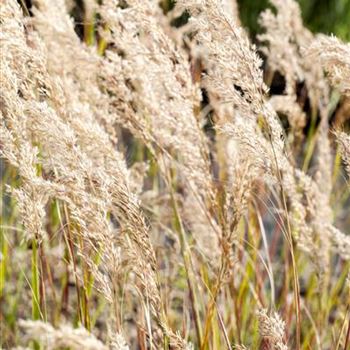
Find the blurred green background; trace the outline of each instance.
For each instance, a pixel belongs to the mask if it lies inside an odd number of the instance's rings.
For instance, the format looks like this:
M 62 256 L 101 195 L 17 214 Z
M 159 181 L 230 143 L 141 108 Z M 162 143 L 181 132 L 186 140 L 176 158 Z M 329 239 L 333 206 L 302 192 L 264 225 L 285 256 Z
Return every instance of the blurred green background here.
M 314 32 L 322 32 L 328 34 L 333 34 L 346 41 L 350 41 L 350 0 L 297 0 L 301 8 L 305 26 Z M 248 27 L 253 37 L 261 31 L 257 20 L 260 12 L 270 6 L 268 0 L 237 0 L 239 5 L 241 19 L 244 26 Z

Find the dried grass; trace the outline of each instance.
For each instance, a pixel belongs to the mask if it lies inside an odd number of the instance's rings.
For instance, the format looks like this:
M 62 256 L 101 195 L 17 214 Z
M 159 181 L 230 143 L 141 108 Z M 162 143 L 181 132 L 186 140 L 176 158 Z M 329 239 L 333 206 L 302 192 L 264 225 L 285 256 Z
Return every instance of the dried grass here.
M 350 263 L 349 208 L 350 146 L 346 110 L 348 94 L 350 48 L 335 37 L 315 36 L 303 26 L 299 6 L 294 0 L 270 2 L 275 9 L 261 13 L 260 22 L 264 29 L 258 48 L 251 44 L 248 33 L 240 25 L 237 2 L 209 0 L 178 1 L 173 11 L 164 14 L 157 1 L 127 0 L 84 1 L 83 36 L 76 33 L 77 19 L 73 20 L 74 2 L 35 0 L 30 11 L 13 0 L 4 0 L 0 10 L 1 37 L 1 179 L 2 199 L 0 275 L 2 346 L 6 348 L 29 346 L 35 349 L 202 349 L 294 349 L 323 348 L 346 349 L 350 342 L 349 295 L 346 289 Z M 269 93 L 277 71 L 287 83 L 279 96 Z M 188 23 L 176 29 L 171 23 L 185 12 L 189 17 Z

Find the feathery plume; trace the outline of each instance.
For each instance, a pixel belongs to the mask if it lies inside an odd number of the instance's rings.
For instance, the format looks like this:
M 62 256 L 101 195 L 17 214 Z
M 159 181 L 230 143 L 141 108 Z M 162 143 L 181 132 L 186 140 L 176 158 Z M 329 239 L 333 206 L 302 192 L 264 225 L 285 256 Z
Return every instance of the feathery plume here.
M 337 88 L 346 96 L 350 97 L 350 43 L 343 43 L 337 38 L 333 36 L 318 35 L 309 47 L 304 49 L 309 60 L 315 59 L 320 62 L 323 68 L 327 72 L 327 77 L 332 85 Z
M 25 334 L 24 341 L 36 340 L 43 344 L 47 350 L 52 350 L 67 347 L 73 350 L 77 350 L 82 348 L 89 350 L 106 350 L 109 348 L 105 345 L 92 334 L 82 327 L 75 329 L 68 325 L 62 325 L 58 328 L 54 328 L 51 324 L 40 321 L 24 320 L 19 320 L 19 325 Z M 124 350 L 124 348 L 120 347 L 115 350 Z
M 344 132 L 336 132 L 336 137 L 337 141 L 340 146 L 341 154 L 345 167 L 347 173 L 350 178 L 350 136 Z
M 105 1 L 101 8 L 101 14 L 109 28 L 108 32 L 103 34 L 110 45 L 101 69 L 101 81 L 111 99 L 111 104 L 120 123 L 127 126 L 134 134 L 145 142 L 156 158 L 160 157 L 159 163 L 165 179 L 173 163 L 179 171 L 179 177 L 184 179 L 184 185 L 186 189 L 186 220 L 190 223 L 191 229 L 200 248 L 205 255 L 209 256 L 211 261 L 215 261 L 215 253 L 219 250 L 212 247 L 218 246 L 217 223 L 206 214 L 214 199 L 214 193 L 211 175 L 208 146 L 194 111 L 199 105 L 198 88 L 192 81 L 190 68 L 185 53 L 178 49 L 150 14 L 155 11 L 154 4 L 134 0 L 128 2 L 128 8 L 121 8 L 115 1 Z M 204 241 L 211 242 L 211 249 L 206 249 Z M 198 219 L 192 215 L 194 209 L 199 215 Z M 204 231 L 199 229 L 204 224 L 208 228 Z
M 285 323 L 276 312 L 269 316 L 266 309 L 262 309 L 258 311 L 259 326 L 259 330 L 260 336 L 264 339 L 268 340 L 270 345 L 272 349 L 277 350 L 287 350 L 288 348 L 284 341 Z
M 162 313 L 162 305 L 156 273 L 156 262 L 146 223 L 139 206 L 139 201 L 130 191 L 125 163 L 114 147 L 104 129 L 100 127 L 88 102 L 80 101 L 87 95 L 72 79 L 75 73 L 73 72 L 60 76 L 62 70 L 56 65 L 46 67 L 46 63 L 52 58 L 46 55 L 46 48 L 39 44 L 38 37 L 29 31 L 25 33 L 19 8 L 10 1 L 8 8 L 14 11 L 13 16 L 15 20 L 8 16 L 8 22 L 17 21 L 15 37 L 22 39 L 22 46 L 14 49 L 23 52 L 23 65 L 15 67 L 23 85 L 23 97 L 16 95 L 15 104 L 23 105 L 28 122 L 26 127 L 30 136 L 29 142 L 38 142 L 43 149 L 42 158 L 43 169 L 55 184 L 64 186 L 64 193 L 55 193 L 57 198 L 67 204 L 71 215 L 77 226 L 74 232 L 84 240 L 94 254 L 100 254 L 105 273 L 100 273 L 97 267 L 91 269 L 97 280 L 103 284 L 98 287 L 104 294 L 107 300 L 119 303 L 115 294 L 115 284 L 118 280 L 118 266 L 120 258 L 116 244 L 117 237 L 108 219 L 108 214 L 112 213 L 118 220 L 127 238 L 125 257 L 129 257 L 129 263 L 138 278 L 142 292 L 142 296 L 151 306 L 151 311 L 160 327 L 171 338 L 170 343 L 180 344 L 183 340 L 169 329 Z M 45 82 L 45 94 L 41 101 L 32 95 L 30 88 L 33 82 L 26 75 L 26 67 L 28 63 L 38 71 L 36 78 Z M 86 263 L 91 262 L 88 251 L 79 252 L 86 258 Z M 8 125 L 10 113 L 6 113 L 4 124 Z M 32 48 L 27 45 L 26 33 L 31 41 Z M 10 103 L 11 99 L 5 98 L 5 106 Z M 20 116 L 16 114 L 17 121 Z

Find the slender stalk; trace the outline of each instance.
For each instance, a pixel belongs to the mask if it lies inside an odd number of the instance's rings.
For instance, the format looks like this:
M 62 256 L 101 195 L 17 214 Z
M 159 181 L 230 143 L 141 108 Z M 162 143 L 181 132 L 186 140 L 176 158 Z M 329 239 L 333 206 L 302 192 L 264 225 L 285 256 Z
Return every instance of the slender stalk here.
M 83 316 L 81 308 L 82 306 L 81 302 L 80 289 L 80 285 L 77 273 L 77 263 L 76 258 L 74 252 L 73 239 L 71 233 L 69 217 L 68 211 L 66 205 L 64 205 L 64 210 L 65 216 L 67 223 L 67 230 L 64 228 L 62 223 L 61 216 L 60 218 L 61 223 L 64 234 L 64 238 L 68 249 L 70 259 L 73 264 L 73 268 L 75 280 L 76 291 L 77 295 L 78 311 L 78 318 L 80 323 L 84 322 L 83 321 Z M 57 201 L 59 217 L 60 215 L 59 205 Z
M 41 310 L 40 312 L 40 301 L 39 280 L 39 276 L 38 255 L 38 247 L 36 239 L 33 239 L 31 243 L 32 245 L 32 276 L 31 280 L 32 286 L 32 317 L 35 321 L 40 319 Z
M 299 350 L 301 345 L 301 318 L 300 295 L 300 288 L 298 279 L 298 275 L 295 257 L 293 244 L 292 231 L 287 203 L 284 189 L 282 183 L 282 175 L 280 170 L 278 166 L 277 160 L 274 149 L 272 146 L 275 157 L 277 168 L 278 179 L 280 184 L 281 193 L 283 206 L 286 216 L 287 226 L 287 233 L 288 235 L 287 240 L 289 244 L 290 251 L 292 262 L 293 275 L 294 291 L 294 299 L 296 307 L 296 337 L 297 349 Z
M 40 307 L 42 311 L 44 321 L 46 322 L 47 320 L 46 299 L 46 290 L 44 276 L 44 253 L 43 246 L 41 243 L 38 248 L 38 254 L 40 259 L 39 271 L 40 271 L 39 275 L 39 279 L 40 303 Z
M 349 306 L 347 311 L 348 317 L 348 323 L 347 332 L 345 340 L 344 349 L 345 350 L 349 349 L 350 345 L 350 308 Z
M 8 257 L 8 244 L 5 238 L 5 236 L 4 231 L 2 227 L 0 227 L 0 244 L 1 250 L 0 269 L 0 298 L 2 298 L 3 294 L 3 290 L 5 285 L 6 275 L 6 269 Z
M 186 237 L 181 218 L 179 214 L 178 206 L 176 200 L 170 176 L 170 189 L 172 205 L 174 213 L 175 223 L 175 227 L 177 232 L 179 236 L 181 252 L 183 257 L 184 265 L 186 273 L 186 277 L 189 290 L 191 303 L 195 325 L 198 342 L 200 345 L 202 342 L 202 334 L 200 317 L 198 307 L 198 303 L 193 282 L 194 277 L 191 271 L 191 259 Z

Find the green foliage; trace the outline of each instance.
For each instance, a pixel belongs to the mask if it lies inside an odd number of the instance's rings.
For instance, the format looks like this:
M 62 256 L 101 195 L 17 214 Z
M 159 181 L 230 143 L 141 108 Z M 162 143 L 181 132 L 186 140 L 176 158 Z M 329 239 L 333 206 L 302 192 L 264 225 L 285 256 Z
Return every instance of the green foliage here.
M 346 41 L 350 41 L 350 0 L 298 0 L 300 5 L 305 26 L 314 32 L 321 32 L 327 34 L 333 34 Z M 248 27 L 253 37 L 258 33 L 262 31 L 258 24 L 258 16 L 264 9 L 270 6 L 268 0 L 261 0 L 257 1 L 247 0 L 238 0 L 240 16 L 244 26 Z

